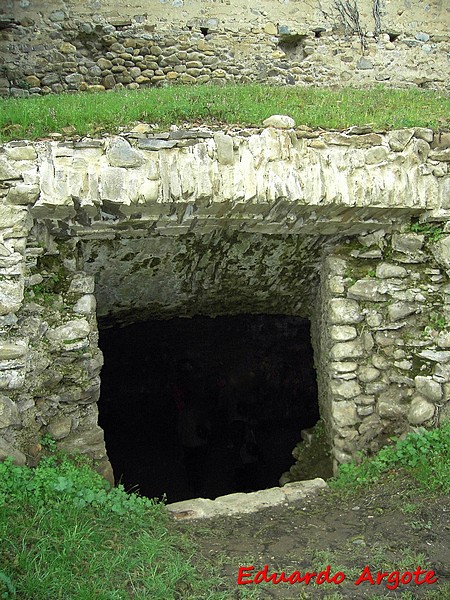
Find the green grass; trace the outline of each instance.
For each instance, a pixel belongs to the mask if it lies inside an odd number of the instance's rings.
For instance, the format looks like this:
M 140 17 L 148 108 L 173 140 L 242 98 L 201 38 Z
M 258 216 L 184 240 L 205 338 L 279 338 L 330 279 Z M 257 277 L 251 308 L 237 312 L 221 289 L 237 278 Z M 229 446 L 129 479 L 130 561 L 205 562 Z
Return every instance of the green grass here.
M 388 129 L 417 126 L 439 129 L 450 127 L 450 98 L 441 93 L 416 89 L 393 90 L 380 87 L 368 90 L 350 89 L 333 90 L 320 88 L 275 87 L 256 85 L 236 86 L 176 86 L 130 91 L 122 91 L 92 94 L 82 93 L 51 95 L 33 98 L 0 100 L 0 141 L 25 138 L 34 139 L 56 132 L 71 135 L 89 135 L 101 132 L 117 132 L 119 127 L 126 127 L 137 121 L 149 122 L 165 129 L 172 124 L 195 123 L 260 126 L 263 120 L 272 114 L 290 114 L 298 125 L 307 125 L 314 128 L 343 129 L 352 125 L 370 125 L 375 128 Z
M 190 557 L 192 550 L 180 536 L 175 537 L 169 530 L 166 512 L 162 504 L 124 492 L 120 487 L 110 491 L 106 489 L 104 480 L 90 469 L 86 462 L 52 454 L 41 461 L 36 469 L 15 466 L 8 460 L 0 465 L 0 598 L 27 600 L 96 600 L 143 599 L 162 600 L 198 598 L 224 600 L 223 593 L 214 591 L 216 581 L 201 576 L 191 564 Z
M 354 463 L 340 465 L 338 476 L 329 482 L 331 486 L 337 489 L 345 489 L 350 490 L 360 486 L 376 484 L 383 474 L 401 470 L 411 475 L 417 482 L 419 489 L 439 492 L 450 493 L 450 420 L 443 422 L 440 428 L 429 430 L 420 427 L 416 433 L 411 433 L 402 439 L 392 439 L 393 444 L 382 448 L 374 457 L 366 458 L 358 465 Z
M 121 486 L 110 491 L 105 481 L 91 469 L 87 460 L 55 452 L 55 442 L 48 435 L 41 441 L 48 454 L 35 469 L 14 466 L 9 459 L 0 464 L 0 598 L 10 600 L 129 600 L 186 600 L 190 599 L 225 600 L 230 597 L 220 576 L 221 564 L 199 564 L 196 548 L 186 535 L 173 531 L 163 504 L 125 492 Z M 436 490 L 440 494 L 450 492 L 450 420 L 439 428 L 429 431 L 422 429 L 382 449 L 374 458 L 363 461 L 361 465 L 344 465 L 333 486 L 350 493 L 362 485 L 366 488 L 375 484 L 385 472 L 404 471 L 416 478 L 415 501 L 422 491 Z M 385 570 L 396 568 L 403 570 L 425 562 L 426 557 L 412 549 L 402 549 L 395 561 L 390 560 L 383 548 L 372 548 L 370 562 Z M 328 564 L 340 564 L 328 550 L 314 552 L 314 562 L 318 567 Z M 441 590 L 431 590 L 425 597 L 434 600 L 443 600 L 449 597 L 450 589 L 446 583 Z M 258 597 L 259 591 L 242 589 L 239 597 Z M 428 524 L 412 520 L 409 526 L 430 528 Z M 406 503 L 404 513 L 414 513 L 415 505 Z M 240 564 L 252 564 L 241 557 Z M 401 598 L 413 598 L 406 592 Z M 330 599 L 340 597 L 331 593 Z M 307 593 L 298 597 L 310 598 Z

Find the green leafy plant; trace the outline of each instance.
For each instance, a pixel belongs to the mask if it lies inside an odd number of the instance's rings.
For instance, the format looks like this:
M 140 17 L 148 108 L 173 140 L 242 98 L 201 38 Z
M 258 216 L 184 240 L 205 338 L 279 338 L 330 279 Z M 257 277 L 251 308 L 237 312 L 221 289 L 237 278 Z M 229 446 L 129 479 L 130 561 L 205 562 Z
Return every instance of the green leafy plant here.
M 341 465 L 339 469 L 339 473 L 331 485 L 338 488 L 376 483 L 384 472 L 401 469 L 410 473 L 418 482 L 421 486 L 430 489 L 438 489 L 446 493 L 450 492 L 450 421 L 446 421 L 440 428 L 428 431 L 422 428 L 416 433 L 410 433 L 403 439 L 392 439 L 393 444 L 382 448 L 374 457 L 365 459 L 358 465 L 354 462 Z
M 448 324 L 447 323 L 445 316 L 442 314 L 435 313 L 431 313 L 430 318 L 431 323 L 434 328 L 437 329 L 441 330 L 446 328 Z
M 57 444 L 55 439 L 48 433 L 47 433 L 42 436 L 42 437 L 40 441 L 42 447 L 47 450 L 51 452 L 55 452 L 57 448 Z
M 10 577 L 0 570 L 0 598 L 7 600 L 11 599 L 16 598 L 16 589 Z
M 209 592 L 217 582 L 198 573 L 190 562 L 191 548 L 182 537 L 169 532 L 164 505 L 157 501 L 126 492 L 122 486 L 111 489 L 108 483 L 92 469 L 92 461 L 82 456 L 70 457 L 59 452 L 51 452 L 52 440 L 47 436 L 44 442 L 52 454 L 43 458 L 35 468 L 14 465 L 10 458 L 0 464 L 0 564 L 5 566 L 0 573 L 0 598 L 20 598 L 38 600 L 53 598 L 95 598 L 101 600 L 112 598 L 151 598 L 155 600 L 198 598 L 225 600 L 226 596 L 220 592 Z
M 424 235 L 427 241 L 432 243 L 440 240 L 445 234 L 441 225 L 435 225 L 428 223 L 420 223 L 416 222 L 411 224 L 410 230 L 411 232 Z

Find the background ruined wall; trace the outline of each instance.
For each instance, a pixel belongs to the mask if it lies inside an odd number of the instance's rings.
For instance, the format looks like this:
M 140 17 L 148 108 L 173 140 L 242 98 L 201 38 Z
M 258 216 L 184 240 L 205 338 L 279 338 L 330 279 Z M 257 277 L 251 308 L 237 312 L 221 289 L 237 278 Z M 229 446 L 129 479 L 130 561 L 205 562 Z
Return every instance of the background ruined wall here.
M 6 28 L 0 31 L 0 95 L 25 96 L 76 90 L 130 89 L 172 83 L 213 83 L 257 81 L 274 84 L 365 87 L 381 83 L 396 87 L 420 87 L 448 90 L 450 8 L 444 0 L 426 2 L 401 0 L 373 2 L 369 0 L 358 0 L 360 36 L 356 24 L 343 21 L 331 0 L 305 2 L 296 0 L 260 2 L 257 6 L 239 1 L 159 0 L 144 3 L 138 0 L 126 5 L 116 2 L 50 2 L 35 0 L 8 0 L 0 13 L 0 21 Z

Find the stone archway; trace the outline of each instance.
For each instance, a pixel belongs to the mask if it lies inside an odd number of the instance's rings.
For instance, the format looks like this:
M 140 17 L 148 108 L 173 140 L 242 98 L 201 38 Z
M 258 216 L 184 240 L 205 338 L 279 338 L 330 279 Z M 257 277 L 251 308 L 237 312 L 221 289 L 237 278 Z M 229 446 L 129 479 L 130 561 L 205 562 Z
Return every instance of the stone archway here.
M 160 151 L 141 141 L 135 147 L 123 138 L 62 143 L 9 143 L 2 149 L 0 174 L 8 192 L 0 206 L 2 227 L 0 298 L 1 322 L 7 341 L 1 344 L 1 452 L 20 463 L 37 461 L 41 434 L 50 433 L 65 450 L 87 452 L 98 461 L 100 470 L 111 477 L 102 431 L 97 425 L 102 359 L 98 344 L 97 316 L 102 326 L 159 317 L 253 313 L 301 316 L 311 319 L 321 410 L 336 465 L 351 459 L 360 451 L 377 449 L 389 435 L 401 433 L 419 424 L 434 426 L 448 413 L 449 383 L 448 295 L 449 243 L 445 223 L 448 213 L 447 151 L 431 150 L 427 141 L 432 133 L 423 130 L 359 135 L 327 133 L 310 138 L 303 132 L 267 130 L 241 135 L 192 134 L 191 145 L 175 139 Z

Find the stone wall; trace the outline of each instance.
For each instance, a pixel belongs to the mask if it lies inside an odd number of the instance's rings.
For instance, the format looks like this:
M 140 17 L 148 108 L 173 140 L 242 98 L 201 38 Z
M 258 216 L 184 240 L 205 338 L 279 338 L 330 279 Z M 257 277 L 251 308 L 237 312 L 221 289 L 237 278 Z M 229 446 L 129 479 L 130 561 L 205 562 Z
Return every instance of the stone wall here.
M 337 464 L 358 458 L 358 454 L 377 451 L 391 435 L 400 435 L 412 427 L 436 425 L 450 416 L 450 330 L 450 286 L 448 281 L 450 236 L 432 235 L 410 232 L 385 235 L 381 232 L 371 233 L 337 246 L 324 262 L 321 283 L 320 333 L 321 347 L 318 357 L 318 371 L 321 375 L 321 411 L 331 437 L 334 457 Z
M 450 138 L 422 128 L 381 133 L 353 128 L 345 133 L 269 129 L 259 130 L 181 130 L 156 136 L 137 133 L 112 138 L 9 143 L 0 148 L 0 326 L 4 340 L 0 345 L 0 456 L 12 454 L 18 463 L 37 461 L 40 452 L 39 439 L 49 432 L 64 449 L 88 453 L 98 461 L 101 472 L 112 477 L 101 430 L 96 423 L 102 357 L 98 347 L 97 316 L 102 326 L 182 314 L 279 313 L 309 317 L 312 322 L 321 411 L 337 463 L 346 461 L 362 449 L 375 450 L 391 433 L 401 433 L 419 424 L 434 425 L 448 413 L 450 352 L 448 348 L 450 245 L 448 225 Z
M 395 87 L 420 87 L 449 90 L 448 78 L 450 39 L 448 33 L 449 9 L 440 1 L 410 8 L 408 1 L 381 3 L 380 19 L 374 19 L 372 2 L 365 0 L 358 1 L 362 37 L 339 17 L 331 2 L 312 2 L 309 7 L 302 2 L 267 2 L 257 8 L 232 0 L 225 2 L 177 1 L 136 4 L 134 14 L 113 2 L 92 9 L 83 3 L 52 3 L 27 0 L 22 2 L 9 1 L 0 16 L 0 26 L 7 27 L 0 32 L 0 95 L 25 96 L 81 90 L 128 89 L 173 83 L 262 82 L 272 84 L 347 86 L 366 87 L 380 83 Z

